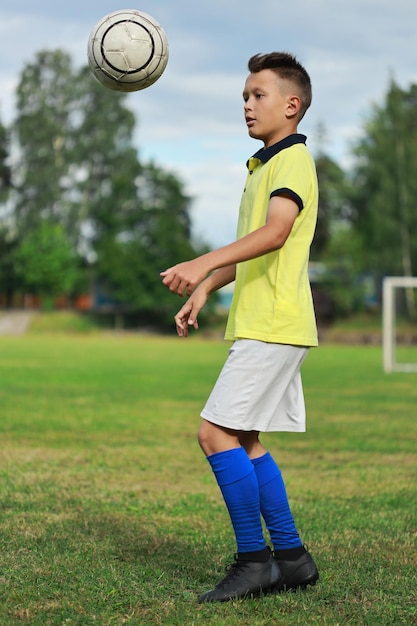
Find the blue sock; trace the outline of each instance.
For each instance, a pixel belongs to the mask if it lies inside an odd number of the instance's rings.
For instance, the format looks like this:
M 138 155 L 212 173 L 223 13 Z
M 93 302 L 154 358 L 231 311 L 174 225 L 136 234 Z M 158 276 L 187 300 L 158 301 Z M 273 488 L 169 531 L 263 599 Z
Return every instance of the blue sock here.
M 252 461 L 258 481 L 260 498 L 260 504 L 261 512 L 271 537 L 275 552 L 302 546 L 302 542 L 296 529 L 294 521 L 289 505 L 285 487 L 280 470 L 268 451 L 266 454 L 258 458 L 252 459 Z
M 243 447 L 233 449 L 213 454 L 207 457 L 217 481 L 228 509 L 232 524 L 235 533 L 238 553 L 257 552 L 266 549 L 262 526 L 258 484 L 253 465 Z

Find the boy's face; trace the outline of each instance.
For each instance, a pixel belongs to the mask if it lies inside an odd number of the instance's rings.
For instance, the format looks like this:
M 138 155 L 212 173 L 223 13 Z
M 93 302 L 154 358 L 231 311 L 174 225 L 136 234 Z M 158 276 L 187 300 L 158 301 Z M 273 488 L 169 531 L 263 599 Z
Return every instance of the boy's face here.
M 299 98 L 290 91 L 291 85 L 288 81 L 283 80 L 272 70 L 266 69 L 249 75 L 246 81 L 243 93 L 245 118 L 250 136 L 263 141 L 267 148 L 297 130 L 297 121 L 300 102 Z

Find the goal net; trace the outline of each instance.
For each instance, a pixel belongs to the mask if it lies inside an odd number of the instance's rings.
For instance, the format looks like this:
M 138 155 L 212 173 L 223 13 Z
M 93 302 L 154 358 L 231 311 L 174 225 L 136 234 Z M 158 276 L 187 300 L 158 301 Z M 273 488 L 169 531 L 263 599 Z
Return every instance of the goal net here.
M 403 324 L 411 326 L 412 322 L 406 320 L 407 312 L 410 308 L 416 308 L 417 282 L 417 277 L 386 277 L 383 281 L 383 364 L 385 373 L 398 372 L 417 372 L 417 346 L 400 354 L 398 323 L 400 316 Z

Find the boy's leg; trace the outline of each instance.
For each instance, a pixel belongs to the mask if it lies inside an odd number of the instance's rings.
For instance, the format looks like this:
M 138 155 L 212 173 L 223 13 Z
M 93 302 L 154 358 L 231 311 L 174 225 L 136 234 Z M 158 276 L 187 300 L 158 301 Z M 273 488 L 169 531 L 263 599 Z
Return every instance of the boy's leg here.
M 213 589 L 199 597 L 199 601 L 225 601 L 269 590 L 278 585 L 281 577 L 277 563 L 272 557 L 263 537 L 258 484 L 254 467 L 245 450 L 240 444 L 236 432 L 221 428 L 204 420 L 199 432 L 199 442 L 208 459 L 225 501 L 236 537 L 237 549 L 236 561 L 225 578 Z
M 289 589 L 315 584 L 319 577 L 317 568 L 311 556 L 304 547 L 296 528 L 289 504 L 283 479 L 279 468 L 270 454 L 267 452 L 261 456 L 251 459 L 254 467 L 258 482 L 260 498 L 260 507 L 274 547 L 275 555 L 283 577 L 283 587 Z
M 251 459 L 258 480 L 261 511 L 266 523 L 275 551 L 278 552 L 300 548 L 302 543 L 291 512 L 283 479 L 279 468 L 268 451 L 263 456 Z

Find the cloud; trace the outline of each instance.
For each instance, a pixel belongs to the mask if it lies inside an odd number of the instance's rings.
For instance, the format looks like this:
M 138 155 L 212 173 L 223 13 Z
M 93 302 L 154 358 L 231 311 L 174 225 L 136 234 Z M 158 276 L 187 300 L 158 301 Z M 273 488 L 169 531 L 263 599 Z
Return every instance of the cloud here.
M 226 244 L 234 234 L 246 158 L 261 146 L 248 138 L 243 118 L 241 92 L 246 75 L 247 58 L 258 51 L 285 50 L 295 53 L 306 66 L 313 80 L 313 104 L 299 130 L 309 136 L 308 145 L 314 150 L 318 149 L 317 130 L 320 123 L 326 127 L 328 141 L 325 149 L 344 166 L 350 164 L 351 142 L 361 134 L 364 120 L 375 102 L 382 102 L 392 76 L 404 89 L 417 80 L 415 25 L 417 21 L 417 6 L 414 0 L 353 0 L 343 3 L 332 0 L 300 0 L 284 5 L 273 0 L 260 0 L 253 6 L 242 4 L 241 0 L 214 0 L 201 4 L 188 0 L 141 1 L 141 9 L 158 20 L 167 33 L 170 47 L 170 59 L 163 77 L 148 90 L 130 95 L 126 101 L 138 119 L 135 137 L 140 156 L 178 173 L 194 198 L 193 211 L 195 231 L 214 245 Z M 64 4 L 53 0 L 16 0 L 0 10 L 0 42 L 1 120 L 9 124 L 14 115 L 14 92 L 24 65 L 32 60 L 38 50 L 59 48 L 69 52 L 77 66 L 86 63 L 87 38 L 94 24 L 106 13 L 125 7 L 124 0 L 73 0 Z
M 214 163 L 200 163 L 186 167 L 181 166 L 178 170 L 180 177 L 189 181 L 186 187 L 188 193 L 194 200 L 194 206 L 192 214 L 193 220 L 193 233 L 196 239 L 206 242 L 215 242 L 218 247 L 232 242 L 235 238 L 238 212 L 241 195 L 246 176 L 246 169 L 245 164 L 213 162 Z

